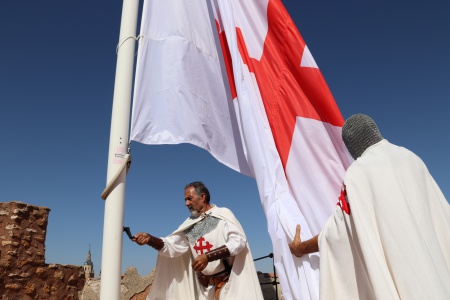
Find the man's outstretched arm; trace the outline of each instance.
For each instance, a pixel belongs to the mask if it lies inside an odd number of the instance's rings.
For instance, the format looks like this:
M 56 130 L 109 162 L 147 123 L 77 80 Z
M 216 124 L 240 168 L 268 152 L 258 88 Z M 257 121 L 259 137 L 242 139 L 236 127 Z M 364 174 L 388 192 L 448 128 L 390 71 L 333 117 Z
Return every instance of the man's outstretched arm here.
M 289 242 L 289 247 L 292 254 L 298 257 L 300 257 L 306 254 L 307 254 L 320 251 L 319 250 L 318 243 L 318 235 L 317 235 L 310 239 L 306 241 L 302 242 L 300 238 L 300 232 L 301 228 L 298 224 L 296 228 L 296 233 L 294 239 L 290 244 Z
M 140 245 L 144 245 L 146 244 L 152 247 L 157 250 L 159 250 L 163 248 L 164 244 L 163 240 L 159 238 L 153 236 L 149 234 L 144 232 L 141 232 L 136 234 L 132 240 L 133 241 Z

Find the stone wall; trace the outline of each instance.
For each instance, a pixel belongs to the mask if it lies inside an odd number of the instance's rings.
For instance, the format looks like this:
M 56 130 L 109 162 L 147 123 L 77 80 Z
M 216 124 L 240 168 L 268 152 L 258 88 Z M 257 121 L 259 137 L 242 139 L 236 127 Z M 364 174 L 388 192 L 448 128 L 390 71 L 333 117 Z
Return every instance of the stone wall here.
M 0 239 L 1 243 L 0 254 L 0 290 L 1 300 L 9 300 L 18 299 L 27 300 L 31 299 L 48 300 L 78 300 L 85 282 L 82 266 L 50 264 L 45 264 L 45 243 L 49 212 L 50 208 L 33 206 L 22 202 L 14 201 L 0 204 Z
M 124 275 L 122 275 L 120 292 L 121 290 L 121 300 L 145 300 L 150 290 L 153 281 L 154 271 L 149 274 L 145 276 L 140 276 L 136 268 L 134 267 L 128 267 Z M 95 278 L 94 279 L 88 280 L 84 288 L 82 293 L 81 300 L 100 300 L 100 290 L 101 278 Z

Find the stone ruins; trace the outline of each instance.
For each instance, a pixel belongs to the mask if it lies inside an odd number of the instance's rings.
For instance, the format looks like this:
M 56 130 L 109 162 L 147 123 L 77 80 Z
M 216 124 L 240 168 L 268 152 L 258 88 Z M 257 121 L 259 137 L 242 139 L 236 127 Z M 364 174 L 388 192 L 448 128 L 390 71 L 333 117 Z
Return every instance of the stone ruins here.
M 26 300 L 30 299 L 51 300 L 77 300 L 85 283 L 83 267 L 79 266 L 52 264 L 45 264 L 45 248 L 46 232 L 50 208 L 33 206 L 17 201 L 0 203 L 0 239 L 1 243 L 0 254 L 0 290 L 1 300 L 13 300 L 17 299 Z

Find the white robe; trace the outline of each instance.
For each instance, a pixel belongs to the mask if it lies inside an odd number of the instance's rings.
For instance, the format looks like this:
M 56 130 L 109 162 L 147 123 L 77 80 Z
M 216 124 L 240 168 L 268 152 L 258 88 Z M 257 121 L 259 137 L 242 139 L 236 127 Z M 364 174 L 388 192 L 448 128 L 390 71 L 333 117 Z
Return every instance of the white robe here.
M 185 251 L 182 255 L 174 257 L 169 257 L 159 254 L 158 256 L 155 275 L 147 300 L 161 300 L 166 299 L 175 300 L 179 299 L 181 300 L 214 299 L 214 290 L 210 288 L 206 289 L 199 285 L 196 274 L 191 265 L 193 260 L 192 251 Z M 263 299 L 262 294 L 254 263 L 247 243 L 243 249 L 234 257 L 234 261 L 229 280 L 221 289 L 219 298 L 220 300 L 253 299 Z M 230 210 L 226 208 L 220 208 L 215 206 L 206 213 L 231 223 L 238 227 L 245 238 L 245 235 L 241 225 Z M 176 235 L 201 220 L 201 218 L 195 219 L 188 219 L 171 235 Z
M 407 149 L 390 144 L 386 139 L 368 148 L 347 170 L 344 181 L 350 208 L 350 216 L 338 206 L 335 213 L 328 221 L 319 236 L 320 264 L 320 299 L 450 299 L 450 207 L 441 191 L 420 159 Z

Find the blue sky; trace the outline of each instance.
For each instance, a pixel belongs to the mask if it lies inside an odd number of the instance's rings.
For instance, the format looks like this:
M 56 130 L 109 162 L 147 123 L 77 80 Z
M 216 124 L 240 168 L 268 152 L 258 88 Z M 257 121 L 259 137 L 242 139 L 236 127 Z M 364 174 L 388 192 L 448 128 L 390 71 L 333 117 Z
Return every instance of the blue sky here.
M 6 1 L 0 11 L 0 122 L 2 170 L 0 174 L 0 203 L 15 200 L 51 208 L 46 245 L 46 262 L 53 263 L 83 265 L 90 244 L 96 275 L 100 272 L 104 207 L 100 195 L 106 183 L 107 156 L 116 60 L 115 48 L 118 42 L 122 1 L 86 1 L 29 0 L 20 2 Z M 355 113 L 367 113 L 375 119 L 384 137 L 396 144 L 407 147 L 423 159 L 446 197 L 450 200 L 450 140 L 448 132 L 450 128 L 450 33 L 449 4 L 444 0 L 420 1 L 310 1 L 290 0 L 283 2 L 293 18 L 325 78 L 345 118 Z M 206 151 L 190 145 L 152 146 L 132 143 L 133 162 L 127 181 L 125 212 L 125 225 L 131 227 L 132 232 L 146 231 L 158 236 L 165 236 L 175 229 L 188 213 L 183 200 L 183 186 L 189 182 L 200 179 L 210 188 L 213 203 L 232 209 L 245 228 L 255 259 L 273 251 L 254 179 L 238 174 L 215 161 Z M 148 247 L 140 247 L 124 238 L 123 267 L 136 266 L 141 274 L 148 274 L 155 264 L 156 252 Z M 257 263 L 257 269 L 271 272 L 271 261 L 267 259 Z

